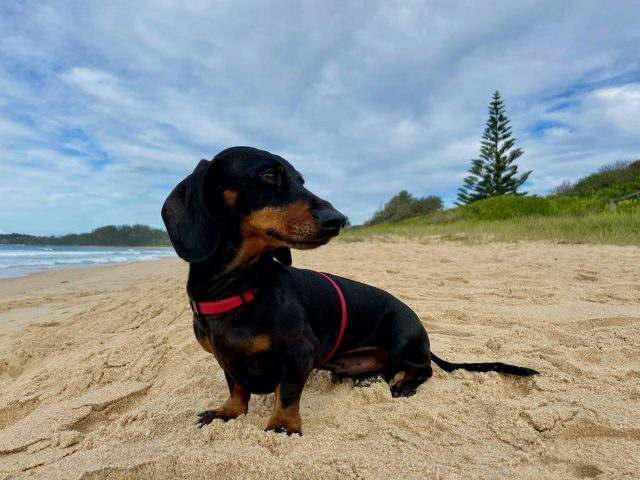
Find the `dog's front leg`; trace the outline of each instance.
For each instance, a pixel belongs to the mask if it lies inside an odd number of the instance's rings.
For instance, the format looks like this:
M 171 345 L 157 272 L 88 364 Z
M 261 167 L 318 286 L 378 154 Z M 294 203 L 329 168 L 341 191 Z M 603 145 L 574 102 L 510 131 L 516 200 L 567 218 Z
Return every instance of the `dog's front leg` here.
M 273 412 L 266 429 L 290 435 L 296 433 L 302 435 L 301 427 L 302 423 L 300 412 L 300 398 L 306 381 L 313 367 L 312 349 L 307 345 L 301 345 L 302 348 L 296 349 L 285 361 L 285 372 L 282 379 L 275 391 L 275 402 Z
M 200 428 L 210 423 L 215 419 L 226 421 L 237 418 L 237 417 L 246 413 L 248 409 L 248 405 L 250 398 L 250 393 L 243 388 L 237 383 L 233 379 L 226 371 L 225 378 L 227 382 L 230 394 L 228 399 L 217 409 L 206 410 L 198 414 L 197 426 Z

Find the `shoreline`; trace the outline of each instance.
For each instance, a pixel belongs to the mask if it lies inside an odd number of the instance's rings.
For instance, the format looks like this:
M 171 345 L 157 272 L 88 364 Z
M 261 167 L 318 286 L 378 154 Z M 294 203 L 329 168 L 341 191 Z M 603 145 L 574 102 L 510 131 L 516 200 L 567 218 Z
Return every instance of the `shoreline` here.
M 0 279 L 24 277 L 35 273 L 80 268 L 108 266 L 166 258 L 177 258 L 172 247 L 158 247 L 82 246 L 2 244 L 0 248 Z
M 143 263 L 162 260 L 169 260 L 174 259 L 171 257 L 156 257 L 156 258 L 122 261 L 124 262 L 116 262 L 100 264 L 73 264 L 61 265 L 57 267 L 19 274 L 18 275 L 4 276 L 0 276 L 0 281 L 31 277 L 35 275 L 65 271 L 72 270 L 83 270 L 97 268 L 97 269 L 118 266 L 122 266 L 134 263 Z
M 86 265 L 75 265 L 63 266 L 60 268 L 30 272 L 20 276 L 0 277 L 0 286 L 3 282 L 34 277 L 51 274 L 53 275 L 64 272 L 72 273 L 76 270 L 80 271 L 84 271 L 92 269 L 98 270 L 130 265 L 139 263 L 144 264 L 152 262 L 173 261 L 181 261 L 178 256 L 174 257 L 161 257 L 149 259 L 135 260 L 117 263 L 96 264 Z M 0 289 L 0 298 L 3 292 Z

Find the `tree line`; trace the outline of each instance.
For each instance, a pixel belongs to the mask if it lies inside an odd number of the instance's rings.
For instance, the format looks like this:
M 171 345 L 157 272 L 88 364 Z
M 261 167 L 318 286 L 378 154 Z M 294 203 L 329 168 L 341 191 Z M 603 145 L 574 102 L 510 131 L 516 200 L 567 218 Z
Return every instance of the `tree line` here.
M 8 234 L 0 234 L 0 244 L 50 245 L 83 246 L 169 246 L 168 234 L 163 230 L 157 229 L 144 225 L 123 225 L 119 226 L 111 225 L 98 228 L 89 233 L 75 234 L 69 234 L 61 236 L 36 236 L 16 233 Z

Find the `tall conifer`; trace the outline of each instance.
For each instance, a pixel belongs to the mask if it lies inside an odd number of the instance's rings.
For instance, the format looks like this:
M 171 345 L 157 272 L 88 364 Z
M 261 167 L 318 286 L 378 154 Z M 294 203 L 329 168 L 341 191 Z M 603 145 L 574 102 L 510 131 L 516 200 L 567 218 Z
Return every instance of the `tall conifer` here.
M 481 144 L 480 157 L 471 161 L 471 166 L 468 171 L 470 175 L 465 178 L 463 187 L 458 189 L 458 199 L 457 204 L 468 204 L 475 201 L 499 195 L 525 195 L 527 192 L 518 192 L 518 188 L 527 180 L 532 171 L 528 171 L 517 177 L 517 166 L 514 162 L 525 152 L 520 148 L 513 148 L 516 139 L 512 137 L 511 129 L 500 94 L 497 90 L 493 96 L 489 109 L 489 115 Z

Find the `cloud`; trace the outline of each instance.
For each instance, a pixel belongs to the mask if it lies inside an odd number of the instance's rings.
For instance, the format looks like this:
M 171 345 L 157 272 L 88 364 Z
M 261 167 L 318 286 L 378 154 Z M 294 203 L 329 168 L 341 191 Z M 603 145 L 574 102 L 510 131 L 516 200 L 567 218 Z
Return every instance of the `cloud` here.
M 598 1 L 568 3 L 560 10 L 555 2 L 436 3 L 427 1 L 351 2 L 234 2 L 226 1 L 130 2 L 6 2 L 0 9 L 0 106 L 0 223 L 5 230 L 47 234 L 87 230 L 109 223 L 145 223 L 160 227 L 159 207 L 170 190 L 198 161 L 232 145 L 253 145 L 285 156 L 305 174 L 310 188 L 328 199 L 358 224 L 402 188 L 418 195 L 439 194 L 451 205 L 471 160 L 477 154 L 491 95 L 496 88 L 502 92 L 517 140 L 526 153 L 519 161 L 523 170 L 534 170 L 526 189 L 542 194 L 563 180 L 586 175 L 606 162 L 638 157 L 640 62 L 636 59 L 640 33 L 636 26 L 640 8 L 636 2 L 620 2 L 606 11 Z
M 593 112 L 601 112 L 604 120 L 609 122 L 614 129 L 625 132 L 636 137 L 640 137 L 640 84 L 632 84 L 613 87 L 604 88 L 594 92 L 591 99 Z

